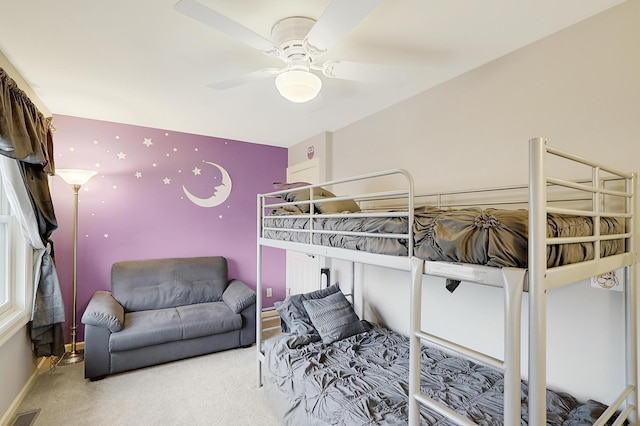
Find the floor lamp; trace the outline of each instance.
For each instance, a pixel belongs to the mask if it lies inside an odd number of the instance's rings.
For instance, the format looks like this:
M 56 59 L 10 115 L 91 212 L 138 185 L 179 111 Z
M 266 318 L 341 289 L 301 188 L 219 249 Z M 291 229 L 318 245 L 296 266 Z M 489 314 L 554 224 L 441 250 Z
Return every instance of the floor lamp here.
M 72 278 L 73 300 L 71 335 L 72 339 L 71 347 L 71 351 L 64 353 L 58 362 L 59 365 L 75 364 L 84 360 L 84 351 L 77 351 L 77 333 L 76 335 L 77 322 L 76 318 L 77 312 L 77 257 L 78 235 L 78 193 L 81 186 L 87 183 L 97 172 L 92 170 L 72 169 L 57 169 L 56 174 L 60 176 L 67 184 L 71 185 L 74 192 L 74 206 L 73 229 L 73 273 Z

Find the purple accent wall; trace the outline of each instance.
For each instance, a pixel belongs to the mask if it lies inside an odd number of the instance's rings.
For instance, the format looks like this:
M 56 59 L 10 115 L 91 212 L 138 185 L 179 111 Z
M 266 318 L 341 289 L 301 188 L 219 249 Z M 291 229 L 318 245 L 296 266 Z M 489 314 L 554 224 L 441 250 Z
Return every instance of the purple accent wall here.
M 282 148 L 130 125 L 59 115 L 54 115 L 53 122 L 56 128 L 54 143 L 56 168 L 81 168 L 95 170 L 99 173 L 80 189 L 78 221 L 78 341 L 84 340 L 84 328 L 80 320 L 91 296 L 96 290 L 110 290 L 110 270 L 113 263 L 119 261 L 157 258 L 222 255 L 228 259 L 230 277 L 239 279 L 256 289 L 256 194 L 272 191 L 272 181 L 286 180 L 287 150 Z M 73 190 L 58 175 L 51 178 L 51 191 L 59 227 L 53 234 L 56 264 L 65 304 L 67 322 L 64 326 L 65 338 L 69 342 L 72 313 L 73 215 Z M 285 254 L 283 250 L 263 249 L 263 288 L 273 287 L 273 298 L 264 299 L 264 306 L 285 298 Z M 230 184 L 224 176 L 225 169 L 230 179 Z

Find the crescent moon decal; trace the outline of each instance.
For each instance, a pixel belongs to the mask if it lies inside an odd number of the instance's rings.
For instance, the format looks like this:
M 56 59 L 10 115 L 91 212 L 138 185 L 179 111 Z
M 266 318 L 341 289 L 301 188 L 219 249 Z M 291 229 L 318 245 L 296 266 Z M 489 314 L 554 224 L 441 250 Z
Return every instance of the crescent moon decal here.
M 183 191 L 190 201 L 201 207 L 214 207 L 219 205 L 226 201 L 231 192 L 232 186 L 232 181 L 227 171 L 220 165 L 210 162 L 205 162 L 217 168 L 222 173 L 222 181 L 220 185 L 216 186 L 213 194 L 208 198 L 199 198 L 190 193 L 187 188 L 183 185 Z

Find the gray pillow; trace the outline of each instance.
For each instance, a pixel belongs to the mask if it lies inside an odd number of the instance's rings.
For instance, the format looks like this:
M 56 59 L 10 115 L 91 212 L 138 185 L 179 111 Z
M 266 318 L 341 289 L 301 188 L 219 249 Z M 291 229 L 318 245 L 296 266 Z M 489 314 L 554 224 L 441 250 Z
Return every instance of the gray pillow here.
M 274 306 L 279 314 L 281 319 L 281 328 L 282 332 L 291 333 L 300 335 L 311 334 L 318 334 L 311 321 L 302 301 L 313 299 L 320 299 L 340 291 L 337 283 L 329 287 L 304 294 L 299 294 L 288 296 L 283 302 L 275 302 Z
M 343 200 L 339 201 L 334 201 L 319 203 L 315 204 L 315 209 L 319 213 L 323 214 L 348 212 L 353 213 L 361 211 L 359 207 L 353 200 Z M 279 196 L 288 202 L 305 202 L 310 200 L 310 189 L 305 189 L 287 192 Z M 277 190 L 294 189 L 312 184 L 304 182 L 284 183 L 278 182 L 274 182 L 274 188 Z M 333 193 L 321 187 L 315 187 L 313 191 L 314 200 L 319 200 L 336 197 Z M 310 210 L 308 202 L 295 205 L 304 213 L 309 213 Z
M 367 331 L 355 313 L 351 305 L 341 292 L 337 292 L 324 298 L 302 301 L 314 326 L 322 338 L 323 343 L 330 343 Z
M 349 212 L 353 213 L 361 211 L 356 203 L 352 200 L 343 200 L 341 201 L 333 201 L 318 203 L 314 204 L 316 211 L 322 214 Z M 285 196 L 286 201 L 292 202 L 301 201 L 309 201 L 309 190 L 301 190 L 296 192 L 286 193 Z M 333 193 L 323 188 L 314 188 L 313 192 L 314 200 L 319 200 L 336 197 Z M 309 212 L 309 204 L 300 204 L 301 211 Z
M 307 182 L 290 182 L 292 183 L 283 182 L 275 181 L 277 182 L 273 182 L 273 188 L 277 191 L 288 189 L 292 189 L 311 185 L 311 183 Z
M 303 214 L 304 212 L 298 207 L 294 205 L 290 205 L 292 206 L 282 206 L 274 208 L 273 208 L 269 214 L 273 216 L 293 215 L 298 214 Z
M 356 202 L 352 200 L 343 200 L 339 201 L 331 201 L 314 204 L 316 209 L 320 214 L 343 213 L 356 213 L 361 211 Z M 321 190 L 314 193 L 314 200 L 319 200 L 336 197 L 333 193 L 322 188 L 318 188 Z

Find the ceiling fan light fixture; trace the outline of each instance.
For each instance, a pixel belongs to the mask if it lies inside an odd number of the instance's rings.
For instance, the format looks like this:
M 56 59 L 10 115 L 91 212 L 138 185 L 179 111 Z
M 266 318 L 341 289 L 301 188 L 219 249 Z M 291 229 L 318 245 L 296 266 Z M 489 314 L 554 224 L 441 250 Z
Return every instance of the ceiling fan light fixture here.
M 321 89 L 322 85 L 321 79 L 311 72 L 299 70 L 290 70 L 282 73 L 277 76 L 275 82 L 277 88 L 280 94 L 286 99 L 292 102 L 299 103 L 307 102 L 315 98 Z

